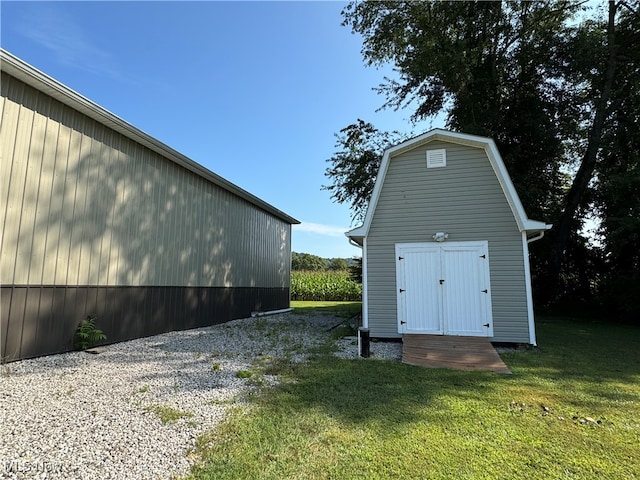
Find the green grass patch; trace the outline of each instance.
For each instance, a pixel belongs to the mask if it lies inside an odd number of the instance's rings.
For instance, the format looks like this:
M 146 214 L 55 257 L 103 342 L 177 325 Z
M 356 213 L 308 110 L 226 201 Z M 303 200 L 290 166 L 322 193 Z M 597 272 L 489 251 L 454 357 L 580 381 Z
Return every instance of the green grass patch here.
M 288 356 L 284 358 L 267 356 L 261 358 L 254 362 L 254 363 L 261 373 L 267 375 L 276 375 L 282 377 L 284 376 L 291 377 L 293 373 L 291 358 Z
M 420 368 L 389 361 L 342 360 L 323 354 L 304 364 L 292 364 L 286 379 L 275 388 L 265 389 L 253 396 L 249 406 L 232 414 L 220 428 L 198 439 L 198 452 L 203 462 L 193 469 L 192 479 L 335 479 L 339 478 L 526 479 L 627 479 L 640 478 L 640 329 L 616 325 L 547 319 L 538 322 L 539 348 L 502 355 L 514 375 Z
M 290 305 L 294 310 L 295 313 L 304 314 L 311 314 L 316 313 L 331 314 L 343 318 L 350 318 L 361 312 L 362 306 L 362 302 L 358 301 L 291 301 Z
M 172 407 L 161 405 L 154 405 L 145 408 L 146 411 L 153 413 L 159 418 L 161 422 L 166 424 L 175 422 L 182 418 L 188 418 L 193 416 L 192 412 L 187 412 L 176 409 Z

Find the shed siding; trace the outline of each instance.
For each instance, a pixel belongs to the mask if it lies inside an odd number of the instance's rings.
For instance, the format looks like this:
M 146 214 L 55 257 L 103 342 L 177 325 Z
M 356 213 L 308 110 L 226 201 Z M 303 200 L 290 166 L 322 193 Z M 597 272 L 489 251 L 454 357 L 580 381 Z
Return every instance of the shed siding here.
M 438 231 L 449 232 L 449 241 L 488 240 L 489 249 L 494 332 L 493 341 L 516 342 L 528 342 L 529 338 L 522 245 L 522 237 L 502 190 L 484 150 L 440 141 L 435 141 L 395 156 L 391 159 L 371 225 L 367 240 L 368 296 L 368 319 L 372 337 L 398 337 L 394 247 L 396 243 L 433 241 L 431 235 Z M 441 149 L 447 150 L 447 166 L 443 168 L 426 169 L 426 149 Z
M 3 72 L 1 80 L 1 123 L 0 222 L 2 229 L 0 267 L 2 290 L 2 356 L 13 359 L 65 350 L 77 322 L 89 313 L 104 313 L 102 324 L 111 342 L 181 328 L 191 328 L 248 315 L 253 310 L 288 308 L 289 302 L 291 224 L 214 184 Z M 53 331 L 65 330 L 64 345 L 54 339 Z

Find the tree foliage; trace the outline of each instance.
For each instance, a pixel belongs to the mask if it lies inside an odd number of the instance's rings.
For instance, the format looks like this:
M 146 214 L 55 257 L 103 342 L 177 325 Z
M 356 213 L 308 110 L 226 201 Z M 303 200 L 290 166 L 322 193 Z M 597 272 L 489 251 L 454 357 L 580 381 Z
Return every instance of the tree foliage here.
M 353 281 L 362 285 L 363 281 L 363 272 L 362 257 L 355 258 L 353 264 L 349 268 L 349 278 Z
M 385 149 L 407 138 L 398 132 L 384 132 L 377 129 L 371 124 L 358 119 L 357 122 L 344 128 L 336 135 L 337 141 L 336 146 L 339 150 L 330 158 L 331 166 L 325 170 L 325 175 L 333 182 L 321 188 L 331 192 L 331 198 L 338 203 L 348 203 L 354 213 L 354 219 L 363 220 L 381 161 Z
M 297 271 L 315 271 L 326 270 L 328 265 L 327 261 L 325 259 L 318 256 L 307 253 L 302 253 L 292 252 L 291 269 Z
M 638 226 L 638 102 L 640 86 L 638 67 L 638 2 L 608 2 L 608 12 L 587 9 L 586 2 L 555 0 L 547 2 L 398 2 L 394 1 L 350 2 L 343 11 L 344 24 L 363 37 L 362 55 L 367 65 L 393 64 L 398 78 L 385 78 L 378 90 L 385 98 L 384 108 L 413 108 L 413 120 L 421 120 L 442 112 L 447 114 L 447 128 L 494 138 L 529 217 L 557 224 L 545 241 L 533 244 L 532 255 L 538 298 L 546 303 L 565 297 L 588 299 L 605 284 L 612 285 L 612 270 L 623 272 L 622 264 L 629 265 L 628 273 L 638 298 L 637 277 Z M 327 172 L 334 200 L 351 204 L 355 219 L 361 219 L 372 190 L 382 154 L 391 138 L 362 120 L 343 129 Z M 580 233 L 586 218 L 595 214 L 602 218 L 602 249 L 595 248 Z
M 319 256 L 307 253 L 292 252 L 291 265 L 292 271 L 345 271 L 350 270 L 351 266 L 359 260 L 356 258 L 323 258 Z
M 596 166 L 596 181 L 592 194 L 596 215 L 601 219 L 600 232 L 605 268 L 601 279 L 603 296 L 607 310 L 624 319 L 637 321 L 640 316 L 640 48 L 640 16 L 637 10 L 622 4 L 620 20 L 616 33 L 619 52 L 616 76 L 612 84 L 610 115 L 602 136 L 602 158 Z
M 334 258 L 329 261 L 328 265 L 328 269 L 330 270 L 337 271 L 344 271 L 348 270 L 349 266 L 349 265 L 345 259 L 341 258 Z

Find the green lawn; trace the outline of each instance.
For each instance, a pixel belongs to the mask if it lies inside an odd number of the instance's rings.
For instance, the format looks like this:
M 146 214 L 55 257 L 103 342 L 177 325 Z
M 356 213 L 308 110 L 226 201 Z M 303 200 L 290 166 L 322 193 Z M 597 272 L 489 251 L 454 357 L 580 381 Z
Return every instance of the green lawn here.
M 285 366 L 282 385 L 256 393 L 248 406 L 237 409 L 218 430 L 200 438 L 198 451 L 203 463 L 193 470 L 192 479 L 299 479 L 402 478 L 625 479 L 640 478 L 640 328 L 552 319 L 538 320 L 539 348 L 502 355 L 514 375 L 429 369 L 380 360 L 341 360 L 322 353 L 305 365 Z
M 320 313 L 331 313 L 344 318 L 349 318 L 355 315 L 361 311 L 362 303 L 360 302 L 347 302 L 325 301 L 291 301 L 290 304 L 296 313 L 306 314 L 315 312 Z

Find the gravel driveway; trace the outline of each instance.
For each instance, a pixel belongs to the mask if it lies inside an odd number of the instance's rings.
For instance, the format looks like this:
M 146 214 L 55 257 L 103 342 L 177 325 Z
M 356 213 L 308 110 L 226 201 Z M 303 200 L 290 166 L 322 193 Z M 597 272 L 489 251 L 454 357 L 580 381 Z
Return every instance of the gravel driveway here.
M 265 357 L 282 358 L 288 356 L 294 361 L 303 361 L 311 347 L 325 343 L 329 336 L 328 330 L 342 321 L 334 316 L 319 314 L 303 316 L 293 313 L 239 320 L 207 328 L 169 333 L 108 346 L 104 352 L 96 355 L 74 352 L 11 363 L 2 367 L 0 378 L 0 459 L 0 479 L 170 479 L 188 474 L 195 459 L 190 453 L 198 436 L 220 423 L 229 407 L 241 403 L 245 394 L 256 387 L 256 377 L 238 378 L 238 372 L 255 370 L 254 362 Z M 400 355 L 400 344 L 371 344 L 372 355 L 397 359 Z M 350 340 L 341 340 L 337 354 L 344 358 L 357 358 L 356 348 Z M 261 375 L 261 382 L 275 383 L 276 379 Z

